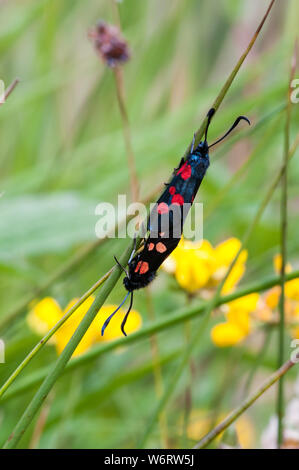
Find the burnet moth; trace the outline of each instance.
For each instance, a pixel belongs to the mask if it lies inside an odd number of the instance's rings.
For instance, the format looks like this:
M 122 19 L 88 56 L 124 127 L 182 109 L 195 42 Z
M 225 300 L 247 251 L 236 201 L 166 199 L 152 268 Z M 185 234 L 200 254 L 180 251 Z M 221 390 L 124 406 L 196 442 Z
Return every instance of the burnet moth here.
M 164 261 L 178 245 L 182 235 L 184 222 L 207 170 L 209 166 L 209 149 L 228 136 L 242 119 L 250 123 L 249 119 L 244 116 L 239 116 L 225 135 L 209 146 L 207 140 L 207 134 L 211 120 L 215 112 L 215 108 L 211 108 L 208 113 L 204 139 L 194 149 L 195 135 L 193 139 L 190 151 L 186 158 L 182 158 L 179 167 L 175 169 L 173 174 L 165 189 L 153 208 L 148 219 L 147 228 L 148 235 L 144 239 L 143 247 L 135 253 L 136 245 L 129 260 L 127 270 L 115 259 L 126 275 L 123 281 L 125 287 L 128 292 L 119 306 L 104 322 L 101 332 L 103 334 L 111 319 L 122 306 L 130 294 L 130 304 L 121 325 L 121 331 L 126 336 L 124 328 L 133 304 L 133 292 L 148 285 L 155 277 L 158 269 Z

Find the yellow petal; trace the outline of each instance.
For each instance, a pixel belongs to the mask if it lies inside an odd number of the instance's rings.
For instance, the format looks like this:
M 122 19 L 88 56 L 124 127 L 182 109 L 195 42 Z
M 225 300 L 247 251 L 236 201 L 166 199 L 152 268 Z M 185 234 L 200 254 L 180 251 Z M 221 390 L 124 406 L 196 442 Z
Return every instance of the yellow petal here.
M 58 356 L 62 352 L 67 344 L 71 338 L 76 328 L 73 328 L 68 330 L 64 329 L 63 333 L 59 331 L 55 333 L 56 339 L 56 348 Z M 78 356 L 84 353 L 91 347 L 94 342 L 94 337 L 93 333 L 91 333 L 89 328 L 73 353 L 72 357 Z
M 278 306 L 280 294 L 281 290 L 279 286 L 275 286 L 266 293 L 265 298 L 265 302 L 267 306 L 271 309 L 275 309 Z
M 76 315 L 78 317 L 83 317 L 87 312 L 96 298 L 92 295 L 86 299 L 75 311 L 73 315 L 70 318 L 74 319 Z M 67 305 L 64 310 L 64 314 L 78 302 L 79 298 L 73 298 Z
M 215 251 L 215 256 L 216 262 L 213 274 L 212 275 L 212 280 L 217 284 L 222 281 L 226 274 L 227 270 L 234 259 L 239 250 L 241 246 L 241 242 L 236 238 L 230 238 L 216 246 Z M 245 271 L 245 264 L 248 255 L 247 250 L 242 250 L 231 272 L 222 289 L 222 293 L 225 294 L 231 292 L 239 281 L 243 275 Z
M 211 244 L 208 240 L 203 239 L 203 240 L 196 242 L 193 243 L 193 247 L 194 249 L 206 254 L 206 256 L 211 257 L 211 256 L 214 257 L 215 255 L 214 249 Z
M 249 334 L 250 328 L 250 319 L 249 312 L 240 310 L 232 310 L 227 313 L 227 318 L 228 322 L 233 324 L 235 325 L 242 330 L 244 336 Z
M 85 315 L 89 309 L 94 300 L 94 296 L 91 296 L 79 307 L 54 335 L 56 339 L 56 343 L 57 353 L 60 354 L 67 344 L 82 320 Z M 95 335 L 93 327 L 91 325 L 78 345 L 74 352 L 72 357 L 77 356 L 87 351 L 92 345 L 95 341 Z M 71 300 L 65 309 L 64 313 L 70 309 L 79 299 L 75 299 Z
M 186 252 L 184 258 L 181 259 L 177 265 L 175 276 L 177 281 L 181 287 L 189 292 L 195 292 L 201 288 L 206 285 L 210 277 L 211 272 L 208 261 L 202 257 L 200 253 L 199 253 L 194 250 Z
M 194 242 L 184 241 L 184 248 L 181 256 L 177 257 L 175 275 L 177 281 L 181 287 L 191 293 L 195 292 L 207 284 L 210 278 L 215 262 L 213 249 L 211 245 L 206 239 L 201 242 Z
M 246 335 L 242 329 L 237 325 L 233 323 L 229 322 L 226 322 L 215 325 L 211 331 L 211 336 L 212 340 L 216 346 L 221 347 L 225 347 L 232 346 L 238 343 L 243 340 Z
M 230 312 L 235 311 L 240 311 L 240 310 L 248 313 L 253 312 L 257 307 L 257 306 L 259 299 L 259 294 L 257 293 L 253 293 L 248 295 L 244 296 L 232 301 L 227 304 Z
M 222 294 L 226 294 L 233 291 L 237 284 L 244 274 L 245 270 L 245 266 L 242 262 L 237 261 L 230 273 L 223 286 L 221 292 Z
M 37 333 L 42 336 L 46 334 L 60 319 L 62 315 L 62 311 L 59 305 L 56 300 L 50 297 L 46 297 L 39 302 L 34 305 L 31 310 L 27 316 L 27 322 L 30 328 Z M 53 337 L 52 340 L 53 343 Z
M 290 281 L 286 282 L 285 287 L 285 291 L 286 297 L 287 297 L 292 300 L 299 301 L 299 278 L 297 278 Z
M 189 292 L 194 292 L 197 290 L 197 286 L 194 281 L 193 276 L 193 271 L 192 264 L 193 255 L 192 257 L 193 252 L 186 252 L 185 256 L 180 259 L 177 263 L 175 274 L 176 279 L 178 283 L 181 287 Z
M 299 322 L 299 304 L 296 304 L 294 308 L 293 313 L 294 320 Z
M 163 269 L 170 274 L 174 274 L 176 270 L 177 264 L 179 261 L 184 255 L 185 250 L 187 245 L 186 242 L 183 237 L 182 237 L 178 245 L 172 253 L 166 259 L 162 265 L 162 269 Z
M 121 330 L 121 324 L 124 318 L 126 311 L 121 308 L 112 318 L 104 333 L 104 337 L 101 337 L 101 330 L 102 326 L 105 321 L 114 311 L 117 307 L 117 305 L 105 305 L 100 311 L 97 315 L 96 319 L 98 324 L 98 330 L 97 337 L 99 341 L 108 341 L 113 340 L 124 336 Z M 142 324 L 142 318 L 138 311 L 134 310 L 131 310 L 126 323 L 125 327 L 125 331 L 128 335 L 140 329 Z
M 214 257 L 209 254 L 208 252 L 200 250 L 195 250 L 193 257 L 191 260 L 191 269 L 193 273 L 194 282 L 198 289 L 199 289 L 207 284 L 211 275 L 213 271 L 214 263 Z
M 223 265 L 228 266 L 236 255 L 241 246 L 241 241 L 236 238 L 232 237 L 219 244 L 215 247 L 215 253 L 217 261 L 217 263 L 219 266 Z
M 282 260 L 281 254 L 278 254 L 274 256 L 273 260 L 274 268 L 277 274 L 281 274 Z M 290 263 L 287 263 L 285 268 L 285 272 L 288 273 L 289 273 L 292 271 L 292 267 Z

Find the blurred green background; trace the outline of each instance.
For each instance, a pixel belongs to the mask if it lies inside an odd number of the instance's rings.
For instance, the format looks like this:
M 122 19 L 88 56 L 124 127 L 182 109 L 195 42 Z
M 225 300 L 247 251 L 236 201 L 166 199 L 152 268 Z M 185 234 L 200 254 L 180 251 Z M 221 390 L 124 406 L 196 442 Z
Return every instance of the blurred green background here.
M 95 206 L 103 200 L 116 204 L 118 194 L 129 194 L 129 175 L 113 74 L 97 57 L 86 32 L 101 18 L 113 24 L 115 16 L 112 0 L 40 0 L 1 0 L 0 77 L 7 86 L 17 76 L 21 82 L 0 110 L 1 169 L 0 230 L 0 318 L 12 310 L 24 296 L 38 286 L 85 244 L 95 239 Z M 119 5 L 123 33 L 129 42 L 132 58 L 124 67 L 126 97 L 142 199 L 160 182 L 167 181 L 172 168 L 176 166 L 218 92 L 249 41 L 268 5 L 268 1 L 252 0 L 123 0 Z M 284 108 L 291 59 L 298 25 L 299 3 L 295 0 L 276 3 L 261 34 L 214 120 L 209 133 L 210 143 L 226 131 L 237 115 L 244 114 L 252 120 L 251 129 L 245 126 L 211 153 L 211 166 L 198 195 L 206 213 L 204 235 L 213 245 L 231 236 L 242 238 L 281 162 L 283 151 Z M 150 342 L 146 340 L 91 361 L 62 376 L 55 386 L 47 420 L 37 445 L 44 448 L 134 447 L 157 401 L 154 383 Z M 192 409 L 211 411 L 221 396 L 220 411 L 225 413 L 240 402 L 240 386 L 256 362 L 260 338 L 238 347 L 221 350 L 213 345 L 207 332 L 198 345 L 194 358 L 196 379 L 192 382 Z M 279 251 L 279 194 L 277 190 L 249 244 L 249 257 L 243 283 L 273 275 L 272 257 Z M 119 255 L 127 244 L 127 240 L 110 240 L 84 262 L 47 291 L 64 307 L 71 298 L 81 295 L 111 266 L 114 254 Z M 6 364 L 0 364 L 1 384 L 39 339 L 29 329 L 23 316 L 2 335 L 6 345 Z M 165 317 L 187 302 L 184 296 L 164 272 L 151 287 L 156 318 Z M 299 161 L 295 156 L 289 170 L 289 210 L 288 255 L 293 266 L 298 265 L 298 196 Z M 185 346 L 184 329 L 180 326 L 158 334 L 160 354 L 163 359 L 163 381 L 167 383 Z M 4 442 L 36 390 L 36 386 L 10 397 L 8 392 L 0 406 L 0 443 Z M 182 447 L 180 428 L 184 404 L 184 392 L 188 375 L 186 370 L 167 409 L 169 439 L 173 447 Z M 253 446 L 260 447 L 260 436 L 275 408 L 274 388 L 248 412 L 255 431 Z M 53 362 L 57 356 L 54 348 L 46 346 L 11 390 Z M 276 368 L 277 337 L 273 335 L 271 346 L 259 369 L 257 382 Z M 215 202 L 235 173 L 253 153 L 250 163 L 215 207 Z M 135 307 L 147 322 L 147 299 L 144 290 L 135 295 Z M 118 304 L 124 295 L 120 281 L 108 300 Z M 149 447 L 160 447 L 161 441 L 158 425 L 148 441 Z M 293 105 L 291 143 L 298 128 L 298 107 Z M 30 446 L 35 421 L 19 446 Z M 289 389 L 295 376 L 292 372 L 288 377 Z

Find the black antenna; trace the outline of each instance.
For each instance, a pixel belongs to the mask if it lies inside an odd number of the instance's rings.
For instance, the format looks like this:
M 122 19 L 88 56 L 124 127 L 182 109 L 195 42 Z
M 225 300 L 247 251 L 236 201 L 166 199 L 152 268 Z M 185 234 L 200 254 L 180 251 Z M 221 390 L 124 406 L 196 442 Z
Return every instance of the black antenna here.
M 234 129 L 239 123 L 241 120 L 245 120 L 249 125 L 251 124 L 248 118 L 244 116 L 239 116 L 235 121 L 231 127 L 226 133 L 225 135 L 209 146 L 209 149 L 213 146 L 217 144 L 226 138 Z
M 110 322 L 112 318 L 123 305 L 125 302 L 130 292 L 128 292 L 125 297 L 124 299 L 114 312 L 107 318 L 102 327 L 101 332 L 101 336 L 105 335 L 104 334 L 104 332 Z
M 121 330 L 124 335 L 124 336 L 128 336 L 127 335 L 124 329 L 128 316 L 132 308 L 133 302 L 133 291 L 131 291 L 131 293 L 130 304 L 128 309 L 122 322 L 121 326 Z
M 208 131 L 211 121 L 212 118 L 215 113 L 215 108 L 211 108 L 208 112 L 207 114 L 208 122 L 207 120 L 207 125 L 205 131 L 205 138 L 204 142 L 207 142 L 207 135 Z
M 207 116 L 208 119 L 205 131 L 205 138 L 204 142 L 207 143 L 207 134 L 210 123 L 212 118 L 215 113 L 215 109 L 213 108 L 212 108 L 208 111 Z M 193 153 L 194 146 L 196 137 L 196 133 L 195 133 L 192 141 L 190 153 Z

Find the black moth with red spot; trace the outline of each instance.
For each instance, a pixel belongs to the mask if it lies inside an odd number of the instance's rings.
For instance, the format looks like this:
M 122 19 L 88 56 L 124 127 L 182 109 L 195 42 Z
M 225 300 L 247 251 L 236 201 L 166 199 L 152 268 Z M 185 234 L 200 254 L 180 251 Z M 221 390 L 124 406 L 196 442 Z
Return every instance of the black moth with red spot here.
M 235 128 L 242 118 L 250 124 L 249 120 L 243 116 L 239 116 L 226 134 L 209 147 L 207 141 L 207 131 L 215 111 L 212 107 L 208 113 L 208 119 L 205 134 L 205 139 L 194 148 L 194 139 L 189 153 L 186 158 L 181 160 L 179 167 L 175 169 L 171 179 L 164 191 L 156 203 L 150 215 L 147 227 L 149 234 L 145 240 L 142 249 L 136 255 L 132 254 L 128 264 L 128 272 L 123 268 L 126 273 L 124 280 L 124 285 L 128 292 L 125 298 L 118 308 L 107 319 L 102 328 L 102 335 L 113 316 L 123 304 L 131 292 L 131 298 L 129 308 L 122 322 L 121 329 L 125 336 L 124 327 L 133 303 L 133 291 L 145 287 L 155 278 L 158 268 L 177 246 L 181 238 L 184 223 L 202 181 L 209 166 L 209 148 L 221 141 Z

